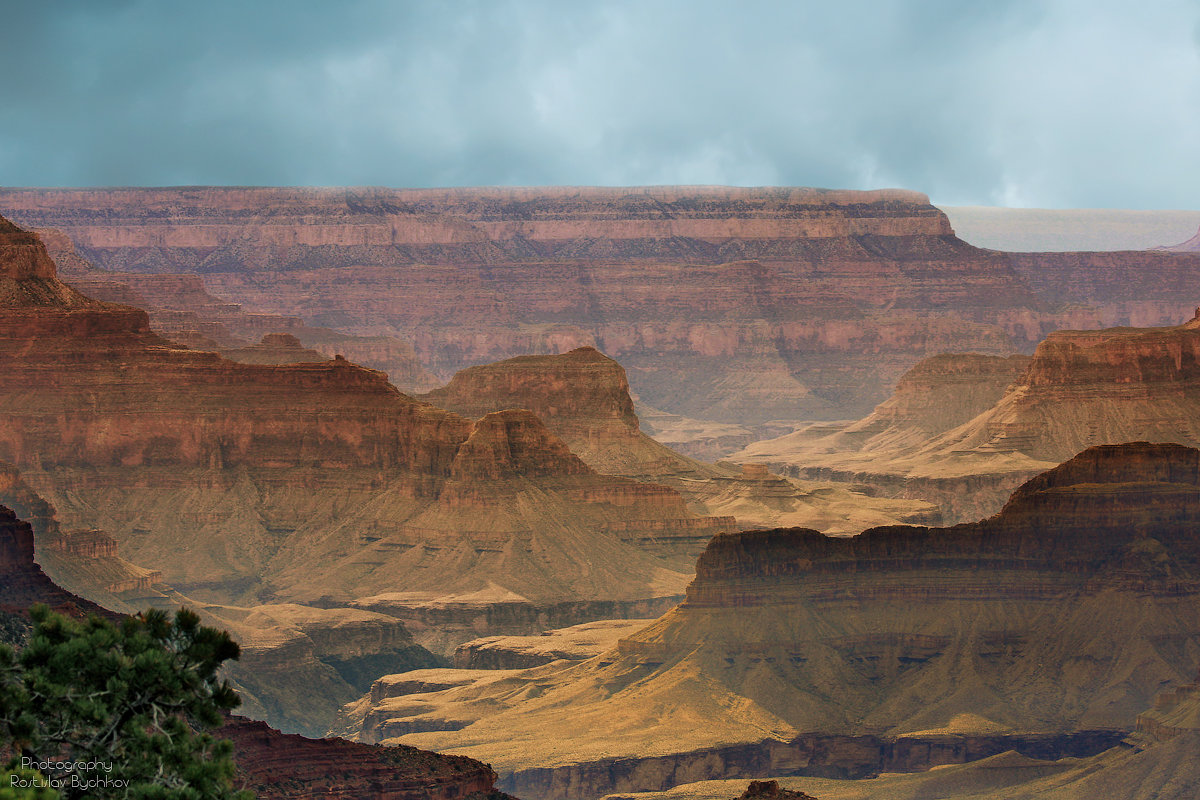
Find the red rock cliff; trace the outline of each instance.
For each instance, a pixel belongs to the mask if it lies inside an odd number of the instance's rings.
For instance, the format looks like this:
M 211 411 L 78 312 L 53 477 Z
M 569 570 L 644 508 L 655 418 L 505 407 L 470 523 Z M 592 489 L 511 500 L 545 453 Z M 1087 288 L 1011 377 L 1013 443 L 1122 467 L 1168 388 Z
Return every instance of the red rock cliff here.
M 0 308 L 0 366 L 7 380 L 0 388 L 0 457 L 22 467 L 27 480 L 58 508 L 70 528 L 105 527 L 135 562 L 161 571 L 167 581 L 184 591 L 251 592 L 251 596 L 221 594 L 239 602 L 264 591 L 289 599 L 352 599 L 389 591 L 474 591 L 501 585 L 528 601 L 644 599 L 678 593 L 691 557 L 726 521 L 690 514 L 677 493 L 667 488 L 597 475 L 529 412 L 493 415 L 475 423 L 396 391 L 383 374 L 339 360 L 277 366 L 233 363 L 213 353 L 182 350 L 150 332 L 144 311 L 89 300 L 63 286 L 52 276 L 12 281 L 18 289 L 37 281 L 51 301 Z M 17 264 L 45 257 L 36 241 L 18 237 L 18 245 L 0 249 L 0 263 Z
M 686 187 L 623 189 L 306 190 L 293 189 L 21 190 L 0 193 L 0 207 L 27 224 L 63 228 L 96 264 L 111 270 L 202 273 L 210 289 L 259 311 L 302 315 L 309 321 L 368 335 L 391 334 L 412 340 L 421 359 L 443 376 L 469 365 L 523 353 L 561 351 L 592 344 L 627 364 L 639 394 L 651 405 L 695 417 L 758 421 L 868 409 L 900 373 L 920 357 L 963 345 L 989 352 L 1009 352 L 1057 325 L 1002 254 L 979 250 L 955 239 L 945 217 L 918 193 Z M 768 389 L 756 375 L 778 375 Z

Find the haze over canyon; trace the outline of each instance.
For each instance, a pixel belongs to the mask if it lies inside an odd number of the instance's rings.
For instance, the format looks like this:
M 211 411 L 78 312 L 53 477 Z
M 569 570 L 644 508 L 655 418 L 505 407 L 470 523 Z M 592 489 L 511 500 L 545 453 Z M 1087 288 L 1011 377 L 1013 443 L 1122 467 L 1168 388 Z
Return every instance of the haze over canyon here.
M 412 189 L 151 188 L 0 190 L 0 602 L 6 639 L 21 644 L 25 607 L 40 600 L 74 615 L 189 607 L 242 642 L 243 658 L 227 669 L 248 717 L 227 722 L 244 782 L 264 797 L 478 798 L 737 797 L 755 779 L 747 797 L 1048 797 L 1193 798 L 1198 789 L 1200 594 L 1200 255 L 1193 239 L 1133 251 L 1007 252 L 959 239 L 945 214 L 917 192 L 725 187 Z

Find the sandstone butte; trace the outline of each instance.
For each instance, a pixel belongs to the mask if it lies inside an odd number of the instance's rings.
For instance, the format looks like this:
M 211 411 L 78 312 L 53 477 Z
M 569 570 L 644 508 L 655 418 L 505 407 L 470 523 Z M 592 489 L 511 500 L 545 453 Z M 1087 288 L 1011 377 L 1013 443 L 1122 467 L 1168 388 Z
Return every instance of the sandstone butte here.
M 405 743 L 487 759 L 502 775 L 500 787 L 527 797 L 590 797 L 610 792 L 658 789 L 706 778 L 804 772 L 858 777 L 881 771 L 903 771 L 987 756 L 1015 748 L 1030 756 L 1090 755 L 1116 743 L 1163 686 L 1187 682 L 1200 660 L 1200 552 L 1193 530 L 1200 519 L 1200 451 L 1177 445 L 1140 443 L 1092 448 L 1021 486 L 998 516 L 953 528 L 884 527 L 840 539 L 797 528 L 716 536 L 701 557 L 684 603 L 608 652 L 581 663 L 558 662 L 434 692 L 406 689 L 401 676 L 384 681 L 344 713 L 341 731 L 354 731 L 361 740 Z
M 1098 798 L 1119 798 L 1123 800 L 1193 800 L 1200 792 L 1200 762 L 1194 756 L 1200 744 L 1200 681 L 1175 686 L 1157 696 L 1152 708 L 1137 716 L 1135 731 L 1118 746 L 1090 758 L 1036 759 L 1011 751 L 962 765 L 955 765 L 920 773 L 889 774 L 866 780 L 845 780 L 811 777 L 781 777 L 776 781 L 781 793 L 788 790 L 810 792 L 822 800 L 989 800 L 1094 800 Z M 713 780 L 680 785 L 663 792 L 624 793 L 607 796 L 604 800 L 728 800 L 745 784 L 745 780 Z
M 1200 318 L 1165 328 L 1117 328 L 1089 331 L 1056 331 L 1047 336 L 1030 359 L 1017 356 L 1003 359 L 972 354 L 949 354 L 922 361 L 900 380 L 893 396 L 863 420 L 847 425 L 814 425 L 779 438 L 753 444 L 732 457 L 799 477 L 833 479 L 875 485 L 882 493 L 937 501 L 948 519 L 967 520 L 995 512 L 1008 492 L 1027 478 L 1089 446 L 1143 440 L 1200 445 Z
M 464 757 L 446 756 L 410 748 L 378 748 L 335 739 L 312 739 L 280 733 L 263 723 L 233 716 L 215 735 L 234 741 L 239 781 L 263 799 L 313 800 L 331 798 L 338 800 L 510 800 L 494 788 L 496 775 L 488 766 Z M 34 529 L 6 507 L 0 506 L 0 614 L 8 623 L 19 619 L 30 605 L 43 602 L 61 613 L 78 616 L 94 613 L 113 618 L 121 616 L 57 587 L 34 560 Z M 5 624 L 6 633 L 14 626 Z
M 1159 249 L 1170 251 L 1183 252 L 1200 252 L 1200 230 L 1196 235 L 1184 242 L 1171 246 L 1163 247 Z
M 1200 257 L 1187 253 L 1011 254 L 975 248 L 955 237 L 945 216 L 918 192 L 706 187 L 399 190 L 379 189 L 7 189 L 0 192 L 0 211 L 28 226 L 61 229 L 85 257 L 106 271 L 198 274 L 210 292 L 255 312 L 299 316 L 306 322 L 364 336 L 390 336 L 411 342 L 420 361 L 442 381 L 464 367 L 528 353 L 560 352 L 589 344 L 624 363 L 641 403 L 686 417 L 752 425 L 779 419 L 837 419 L 860 416 L 885 398 L 898 377 L 922 357 L 959 348 L 1000 355 L 1030 350 L 1050 329 L 1165 324 L 1190 310 L 1188 292 L 1200 270 Z
M 732 517 L 739 528 L 800 525 L 840 534 L 856 533 L 870 526 L 900 522 L 938 522 L 941 516 L 935 507 L 915 501 L 873 497 L 832 482 L 799 481 L 774 475 L 762 468 L 700 462 L 677 453 L 642 432 L 623 366 L 591 347 L 582 347 L 563 354 L 529 355 L 461 370 L 443 387 L 416 397 L 471 418 L 513 407 L 531 410 L 586 463 L 598 472 L 668 485 L 679 492 L 696 514 Z
M 116 540 L 130 562 L 161 572 L 163 580 L 195 599 L 247 605 L 321 600 L 323 605 L 343 605 L 372 596 L 396 615 L 420 607 L 436 617 L 461 598 L 463 635 L 447 648 L 479 635 L 472 621 L 496 602 L 506 602 L 516 621 L 497 633 L 530 632 L 545 604 L 576 603 L 555 621 L 567 625 L 600 615 L 618 617 L 661 613 L 685 587 L 694 553 L 729 521 L 690 514 L 679 494 L 668 487 L 598 474 L 581 461 L 529 411 L 507 410 L 472 421 L 401 394 L 379 373 L 339 359 L 281 366 L 233 363 L 213 353 L 182 349 L 151 332 L 145 311 L 92 300 L 60 282 L 40 240 L 5 221 L 0 226 L 0 360 L 6 379 L 0 393 L 0 459 L 20 468 L 23 480 L 57 509 L 59 523 L 66 530 L 101 528 Z
M 422 368 L 410 343 L 388 336 L 365 337 L 348 335 L 330 329 L 305 325 L 299 317 L 245 312 L 239 304 L 222 301 L 206 291 L 200 276 L 187 274 L 155 274 L 119 273 L 99 270 L 79 254 L 67 235 L 50 228 L 35 231 L 43 240 L 61 278 L 82 293 L 95 299 L 147 309 L 151 329 L 169 340 L 204 350 L 217 350 L 230 359 L 251 363 L 290 363 L 319 360 L 337 355 L 387 372 L 390 382 L 404 389 L 421 389 L 436 386 L 438 382 Z M 281 348 L 278 336 L 291 336 L 319 352 L 320 358 L 313 352 L 298 353 L 290 344 Z

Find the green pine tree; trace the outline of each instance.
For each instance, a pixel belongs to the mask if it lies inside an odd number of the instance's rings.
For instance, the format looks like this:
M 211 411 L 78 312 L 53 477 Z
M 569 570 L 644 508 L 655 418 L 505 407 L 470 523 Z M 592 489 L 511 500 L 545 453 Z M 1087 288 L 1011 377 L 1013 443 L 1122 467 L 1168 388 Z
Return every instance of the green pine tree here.
M 39 792 L 38 784 L 51 783 L 62 798 L 115 797 L 151 800 L 200 800 L 250 797 L 233 789 L 234 768 L 230 742 L 216 740 L 204 730 L 221 725 L 222 713 L 239 705 L 237 694 L 217 674 L 223 662 L 239 657 L 239 647 L 226 632 L 202 626 L 196 613 L 183 609 L 171 617 L 156 609 L 116 624 L 94 615 L 81 622 L 52 612 L 44 606 L 35 606 L 30 613 L 35 625 L 27 643 L 19 649 L 0 644 L 0 752 L 12 757 L 0 788 L 0 799 L 53 797 Z

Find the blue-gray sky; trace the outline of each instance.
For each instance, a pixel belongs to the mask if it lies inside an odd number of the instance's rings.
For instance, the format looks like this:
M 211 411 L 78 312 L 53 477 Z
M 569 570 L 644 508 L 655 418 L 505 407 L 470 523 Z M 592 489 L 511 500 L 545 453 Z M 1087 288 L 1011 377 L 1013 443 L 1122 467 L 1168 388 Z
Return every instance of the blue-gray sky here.
M 751 2 L 640 0 L 606 2 L 327 0 L 173 2 L 169 0 L 0 0 L 0 184 L 34 186 L 225 184 L 403 186 L 697 183 L 917 189 L 943 203 L 1055 207 L 1200 208 L 1200 0 L 918 0 Z

